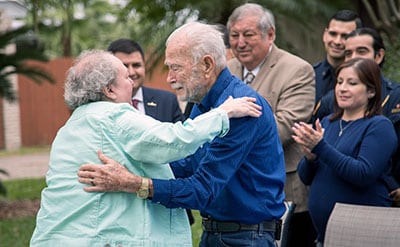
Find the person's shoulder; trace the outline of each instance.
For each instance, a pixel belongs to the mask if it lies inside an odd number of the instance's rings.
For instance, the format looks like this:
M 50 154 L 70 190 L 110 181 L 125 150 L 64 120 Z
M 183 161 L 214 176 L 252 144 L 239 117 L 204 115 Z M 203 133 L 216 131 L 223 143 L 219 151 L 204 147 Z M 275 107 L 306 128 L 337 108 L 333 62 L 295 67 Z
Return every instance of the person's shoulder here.
M 317 62 L 313 64 L 314 71 L 315 70 L 323 67 L 324 61 L 324 60 Z
M 270 65 L 275 64 L 276 68 L 282 69 L 284 68 L 291 71 L 295 73 L 297 72 L 304 73 L 304 72 L 309 73 L 313 73 L 313 68 L 311 64 L 307 61 L 299 56 L 298 56 L 287 51 L 279 48 L 278 47 L 274 47 L 271 53 L 270 57 L 271 61 Z M 266 62 L 265 65 L 267 64 Z
M 392 121 L 391 123 L 390 119 L 383 115 L 375 115 L 375 116 L 368 118 L 368 122 L 372 123 L 374 125 L 392 125 Z
M 312 65 L 303 58 L 298 55 L 292 53 L 286 50 L 284 50 L 276 46 L 273 48 L 276 48 L 276 52 L 281 58 L 283 57 L 293 62 L 302 63 L 307 64 L 311 66 Z
M 132 111 L 133 107 L 128 103 L 117 103 L 106 101 L 97 101 L 99 102 L 94 102 L 87 104 L 84 105 L 78 108 L 81 115 L 85 117 L 87 119 L 97 119 L 96 121 L 102 122 L 104 123 L 111 119 L 115 119 L 120 116 L 123 115 L 128 112 Z
M 161 89 L 152 88 L 143 86 L 142 89 L 144 93 L 145 94 L 152 95 L 156 95 L 164 97 L 175 97 L 177 96 L 173 93 L 169 91 Z
M 394 83 L 394 84 L 391 85 L 392 87 L 388 95 L 387 100 L 386 98 L 384 103 L 383 101 L 383 105 L 387 107 L 398 108 L 400 108 L 400 85 Z
M 390 95 L 391 95 L 395 96 L 400 97 L 400 84 L 394 82 L 389 80 L 390 84 L 390 85 L 392 88 L 391 93 L 390 91 Z
M 384 100 L 383 104 L 383 108 L 382 108 L 384 115 L 390 119 L 393 123 L 397 125 L 398 122 L 400 122 L 400 85 L 395 85 L 397 86 L 393 88 L 388 95 Z
M 237 58 L 234 57 L 234 58 L 229 59 L 227 62 L 227 66 L 230 70 L 234 70 L 241 69 L 242 66 L 240 62 Z
M 388 133 L 392 134 L 395 133 L 395 126 L 392 120 L 387 117 L 383 115 L 376 115 L 367 119 L 370 119 L 369 120 L 367 125 L 372 127 L 373 131 L 374 130 L 378 129 L 380 133 L 381 132 Z

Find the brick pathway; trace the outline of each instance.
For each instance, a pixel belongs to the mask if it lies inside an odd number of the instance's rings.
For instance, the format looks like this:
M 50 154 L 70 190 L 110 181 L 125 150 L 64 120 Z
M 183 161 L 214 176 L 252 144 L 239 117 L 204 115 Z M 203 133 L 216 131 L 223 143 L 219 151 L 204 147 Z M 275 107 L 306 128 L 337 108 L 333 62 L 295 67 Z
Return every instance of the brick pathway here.
M 9 176 L 6 176 L 0 173 L 0 179 L 4 180 L 24 178 L 32 178 L 45 177 L 48 168 L 49 152 L 45 152 L 43 153 L 39 153 L 23 155 L 16 155 L 0 157 L 0 168 L 8 172 Z

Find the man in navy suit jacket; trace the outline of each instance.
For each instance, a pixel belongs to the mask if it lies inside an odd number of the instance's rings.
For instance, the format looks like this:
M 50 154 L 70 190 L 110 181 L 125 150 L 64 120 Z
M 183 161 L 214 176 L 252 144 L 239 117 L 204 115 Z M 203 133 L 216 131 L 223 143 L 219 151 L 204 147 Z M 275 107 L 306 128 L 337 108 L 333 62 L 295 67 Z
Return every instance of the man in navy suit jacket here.
M 172 122 L 183 121 L 184 117 L 178 103 L 176 95 L 168 91 L 150 88 L 143 86 L 145 79 L 145 62 L 143 50 L 139 44 L 133 40 L 129 39 L 119 39 L 114 41 L 109 45 L 108 50 L 114 54 L 118 58 L 119 58 L 128 69 L 129 75 L 133 82 L 133 90 L 132 94 L 133 96 L 132 100 L 137 102 L 136 108 L 143 113 L 163 122 Z

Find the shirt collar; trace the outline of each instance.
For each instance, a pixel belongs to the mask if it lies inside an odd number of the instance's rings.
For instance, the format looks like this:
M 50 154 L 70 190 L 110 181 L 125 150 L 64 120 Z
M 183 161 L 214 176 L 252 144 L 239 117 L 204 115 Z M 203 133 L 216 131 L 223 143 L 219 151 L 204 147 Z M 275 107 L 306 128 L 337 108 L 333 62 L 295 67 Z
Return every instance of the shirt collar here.
M 257 65 L 257 67 L 250 71 L 254 76 L 258 76 L 257 75 L 261 67 L 264 63 L 266 60 L 268 56 L 271 52 L 273 45 L 271 45 L 269 49 L 268 53 L 265 57 L 261 62 L 261 63 Z M 246 78 L 245 77 L 249 71 L 246 67 L 244 67 L 243 72 L 242 78 Z
M 143 92 L 142 87 L 139 87 L 139 88 L 136 93 L 132 98 L 132 99 L 136 99 L 140 101 L 138 102 L 143 102 Z
M 260 69 L 262 63 L 259 65 L 254 69 L 250 71 L 254 76 L 258 76 L 257 75 Z M 245 78 L 245 77 L 249 71 L 248 69 L 244 67 L 243 72 L 243 77 L 241 78 Z
M 335 74 L 335 69 L 331 66 L 327 60 L 326 58 L 322 64 L 323 71 L 322 74 L 323 78 L 327 78 L 329 76 L 334 77 L 332 78 L 336 77 Z
M 218 100 L 221 96 L 229 84 L 232 75 L 226 66 L 221 72 L 217 79 L 209 91 L 202 100 L 198 106 L 199 110 L 202 112 L 206 112 L 212 109 L 212 107 L 216 105 Z

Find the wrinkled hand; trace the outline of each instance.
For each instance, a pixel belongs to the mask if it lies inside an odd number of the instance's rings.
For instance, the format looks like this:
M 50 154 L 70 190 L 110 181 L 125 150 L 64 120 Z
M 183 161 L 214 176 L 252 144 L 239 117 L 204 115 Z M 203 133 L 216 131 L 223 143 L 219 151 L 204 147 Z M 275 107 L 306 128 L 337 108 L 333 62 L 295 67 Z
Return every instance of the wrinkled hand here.
M 229 118 L 238 118 L 248 116 L 254 117 L 258 117 L 262 114 L 261 112 L 262 108 L 261 106 L 256 104 L 256 99 L 251 97 L 245 97 L 237 98 L 233 99 L 230 95 L 227 100 L 222 104 L 219 107 L 227 112 Z
M 307 124 L 303 122 L 297 123 L 296 122 L 292 128 L 294 135 L 291 136 L 297 143 L 303 146 L 303 150 L 307 155 L 307 153 L 311 153 L 310 150 L 311 150 L 322 140 L 323 136 L 324 130 L 321 125 L 319 119 L 317 119 L 316 122 L 316 128 L 315 130 L 313 129 L 311 124 Z
M 113 160 L 104 155 L 101 151 L 98 151 L 98 158 L 102 161 L 104 165 L 96 164 L 83 164 L 80 168 L 78 172 L 79 182 L 91 185 L 83 189 L 88 192 L 115 192 L 119 191 L 128 192 L 136 192 L 141 184 L 141 177 L 133 174 L 128 171 L 124 166 Z

